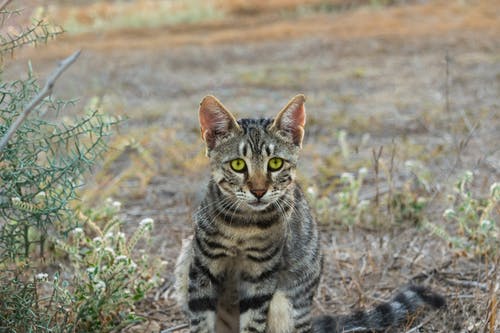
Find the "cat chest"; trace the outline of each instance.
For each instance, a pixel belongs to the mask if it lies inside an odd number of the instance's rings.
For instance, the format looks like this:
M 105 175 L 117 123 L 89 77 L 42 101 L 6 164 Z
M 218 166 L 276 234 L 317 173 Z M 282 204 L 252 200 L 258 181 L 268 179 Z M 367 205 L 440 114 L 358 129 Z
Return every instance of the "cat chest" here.
M 229 257 L 241 259 L 263 252 L 268 251 L 279 243 L 283 242 L 285 233 L 284 229 L 284 225 L 279 218 L 273 223 L 267 223 L 263 226 L 257 224 L 241 226 L 225 221 L 217 221 L 217 231 L 211 234 L 207 233 L 204 235 L 212 241 L 207 244 L 212 246 L 214 250 L 220 249 Z
M 282 261 L 281 248 L 276 251 L 265 252 L 252 250 L 243 250 L 240 248 L 234 249 L 234 256 L 228 256 L 216 261 L 212 261 L 214 273 L 224 277 L 224 286 L 228 288 L 228 284 L 234 284 L 239 285 L 240 281 L 243 280 L 258 281 L 263 273 L 272 269 L 279 269 Z
M 223 254 L 221 258 L 225 257 L 230 261 L 245 261 L 269 252 L 277 252 L 272 250 L 279 247 L 280 239 L 271 235 L 267 237 L 242 238 L 230 239 L 218 239 L 216 242 L 209 244 L 216 248 L 218 243 L 220 246 L 219 248 L 223 250 Z
M 206 258 L 210 261 L 213 268 L 220 273 L 224 271 L 242 272 L 249 271 L 259 271 L 264 267 L 278 260 L 282 256 L 283 248 L 283 236 L 275 233 L 259 234 L 250 235 L 240 235 L 240 237 L 233 235 L 230 237 L 209 237 L 203 240 L 200 240 L 198 245 Z

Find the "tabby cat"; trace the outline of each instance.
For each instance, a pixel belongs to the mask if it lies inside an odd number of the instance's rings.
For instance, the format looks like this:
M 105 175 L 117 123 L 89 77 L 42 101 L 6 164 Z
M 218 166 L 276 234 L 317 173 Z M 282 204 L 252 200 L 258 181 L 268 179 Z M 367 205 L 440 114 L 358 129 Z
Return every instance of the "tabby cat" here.
M 380 305 L 371 310 L 348 316 L 325 316 L 312 319 L 311 310 L 314 295 L 321 277 L 322 259 L 317 227 L 301 189 L 295 181 L 296 165 L 303 137 L 306 118 L 303 95 L 298 95 L 291 100 L 274 119 L 245 119 L 237 120 L 214 96 L 206 96 L 200 104 L 199 115 L 202 137 L 206 144 L 212 172 L 205 197 L 195 215 L 194 237 L 184 243 L 176 267 L 176 288 L 179 302 L 184 305 L 189 317 L 191 332 L 242 332 L 246 333 L 329 332 L 354 332 L 380 330 L 401 323 L 421 305 L 428 304 L 437 308 L 444 305 L 444 298 L 423 287 L 410 285 L 389 302 Z

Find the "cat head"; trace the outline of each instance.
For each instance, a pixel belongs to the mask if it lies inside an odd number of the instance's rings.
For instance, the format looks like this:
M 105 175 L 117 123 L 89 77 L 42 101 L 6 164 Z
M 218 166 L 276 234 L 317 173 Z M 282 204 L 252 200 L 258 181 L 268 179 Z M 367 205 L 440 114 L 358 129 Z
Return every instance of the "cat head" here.
M 233 115 L 213 96 L 206 96 L 200 103 L 199 117 L 202 137 L 206 144 L 207 154 L 210 159 L 213 179 L 224 195 L 239 204 L 239 208 L 254 211 L 263 210 L 283 196 L 294 181 L 296 165 L 303 138 L 306 115 L 304 104 L 306 98 L 302 95 L 297 95 L 278 113 L 275 119 L 241 119 L 237 121 Z

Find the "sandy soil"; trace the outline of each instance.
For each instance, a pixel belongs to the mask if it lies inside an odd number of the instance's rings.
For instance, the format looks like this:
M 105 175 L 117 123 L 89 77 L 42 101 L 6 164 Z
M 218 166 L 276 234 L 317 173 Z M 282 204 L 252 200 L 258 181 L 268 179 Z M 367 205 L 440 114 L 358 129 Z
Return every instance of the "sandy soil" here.
M 394 176 L 400 186 L 412 177 L 404 166 L 407 160 L 420 160 L 430 174 L 429 203 L 425 213 L 430 221 L 443 224 L 442 211 L 447 205 L 446 194 L 456 175 L 471 169 L 476 176 L 474 191 L 486 195 L 489 184 L 500 179 L 500 8 L 497 1 L 416 1 L 389 7 L 362 6 L 329 12 L 278 15 L 275 10 L 264 10 L 253 16 L 236 13 L 222 21 L 191 25 L 67 35 L 42 48 L 24 50 L 8 62 L 5 76 L 12 77 L 24 72 L 27 59 L 32 59 L 33 68 L 44 78 L 56 61 L 82 47 L 83 55 L 57 84 L 57 95 L 61 97 L 79 97 L 82 102 L 69 112 L 77 113 L 90 97 L 101 96 L 104 111 L 127 117 L 112 142 L 112 155 L 117 158 L 97 173 L 95 184 L 89 186 L 84 198 L 93 203 L 109 195 L 123 202 L 125 216 L 131 228 L 144 217 L 153 217 L 156 221 L 152 252 L 168 261 L 164 287 L 139 307 L 138 312 L 147 315 L 148 323 L 128 329 L 132 332 L 157 332 L 187 321 L 171 297 L 172 269 L 182 239 L 191 233 L 191 215 L 202 194 L 209 173 L 198 133 L 197 104 L 205 94 L 214 94 L 240 117 L 273 116 L 291 97 L 300 92 L 307 95 L 308 122 L 301 165 L 301 181 L 333 199 L 336 189 L 324 184 L 344 172 L 356 172 L 359 166 L 370 167 L 368 181 L 362 193 L 368 199 L 373 200 L 374 188 L 388 179 L 376 179 L 370 163 L 373 150 L 383 146 L 382 159 L 389 163 L 394 146 Z M 500 323 L 486 324 L 491 312 L 498 313 L 498 309 L 491 305 L 498 290 L 498 265 L 451 249 L 446 242 L 412 223 L 388 223 L 376 226 L 366 225 L 349 228 L 332 222 L 321 226 L 327 265 L 316 303 L 316 311 L 343 313 L 387 299 L 399 286 L 411 282 L 426 283 L 449 297 L 449 309 L 424 316 L 419 332 L 500 332 Z M 338 132 L 345 130 L 353 153 L 344 161 L 339 152 Z M 150 158 L 133 148 L 132 142 L 139 144 Z

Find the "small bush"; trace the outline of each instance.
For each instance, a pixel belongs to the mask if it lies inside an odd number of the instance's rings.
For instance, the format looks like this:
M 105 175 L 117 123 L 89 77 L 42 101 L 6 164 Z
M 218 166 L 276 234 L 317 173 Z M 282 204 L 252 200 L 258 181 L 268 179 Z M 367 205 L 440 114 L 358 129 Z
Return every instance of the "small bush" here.
M 78 201 L 78 189 L 84 185 L 84 178 L 107 149 L 106 138 L 119 120 L 105 115 L 92 103 L 84 117 L 63 120 L 57 116 L 68 109 L 73 103 L 48 97 L 41 101 L 4 146 L 0 147 L 0 332 L 109 332 L 142 319 L 134 311 L 135 304 L 144 298 L 147 292 L 161 281 L 155 272 L 161 265 L 151 263 L 148 257 L 135 246 L 145 238 L 153 226 L 152 219 L 144 219 L 129 238 L 120 230 L 119 204 L 111 202 L 95 209 L 84 209 L 84 203 Z M 27 78 L 9 82 L 0 81 L 0 139 L 4 138 L 14 122 L 18 119 L 40 90 L 37 79 L 29 68 Z M 0 57 L 21 46 L 49 39 L 59 32 L 42 21 L 23 30 L 19 34 L 0 38 Z M 8 16 L 9 12 L 0 9 L 0 15 Z
M 443 212 L 443 219 L 448 222 L 454 228 L 449 231 L 438 225 L 428 222 L 424 225 L 436 234 L 449 242 L 455 249 L 469 254 L 482 256 L 493 257 L 498 254 L 498 250 L 500 247 L 500 240 L 498 220 L 500 197 L 500 182 L 493 183 L 490 187 L 490 192 L 488 197 L 481 198 L 474 195 L 470 189 L 473 179 L 473 173 L 467 170 L 457 181 L 454 188 L 454 194 L 449 196 L 451 206 Z
M 396 223 L 410 223 L 417 225 L 422 223 L 431 191 L 431 174 L 420 161 L 414 160 L 406 161 L 403 168 L 397 168 L 395 164 L 396 146 L 392 147 L 389 158 L 385 160 L 382 156 L 383 149 L 380 147 L 378 154 L 374 149 L 372 164 L 374 171 L 370 173 L 367 167 L 370 162 L 354 156 L 352 145 L 347 139 L 346 131 L 340 131 L 338 137 L 338 146 L 332 155 L 325 158 L 326 167 L 320 167 L 320 181 L 317 187 L 313 186 L 308 189 L 307 193 L 312 207 L 321 223 L 335 223 L 349 227 L 361 224 L 381 227 Z M 361 165 L 357 172 L 344 172 L 339 175 L 337 170 L 342 169 L 350 170 Z M 364 145 L 367 137 L 361 140 L 360 145 Z M 370 188 L 370 183 L 375 184 L 375 189 Z
M 96 210 L 89 210 L 84 214 L 80 212 L 80 218 L 85 220 L 84 226 L 73 229 L 67 242 L 55 238 L 56 248 L 69 255 L 70 263 L 64 266 L 69 267 L 67 273 L 72 276 L 71 283 L 66 289 L 72 292 L 69 301 L 71 312 L 71 322 L 68 326 L 72 331 L 83 332 L 105 332 L 132 324 L 141 321 L 140 317 L 134 313 L 135 304 L 144 299 L 148 291 L 157 286 L 161 280 L 158 275 L 158 271 L 161 267 L 160 263 L 152 263 L 147 255 L 136 248 L 139 241 L 143 239 L 150 240 L 149 233 L 153 227 L 153 220 L 149 218 L 143 219 L 133 234 L 129 237 L 120 229 L 122 222 L 117 216 L 120 206 L 119 202 L 109 200 L 105 206 Z

